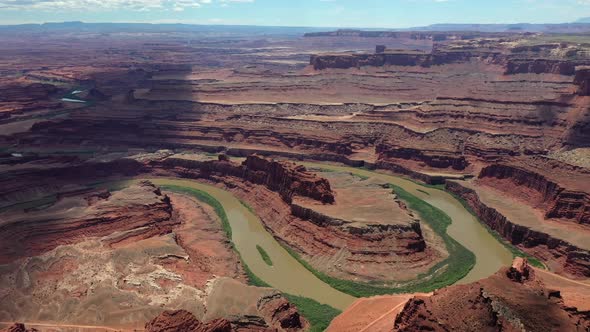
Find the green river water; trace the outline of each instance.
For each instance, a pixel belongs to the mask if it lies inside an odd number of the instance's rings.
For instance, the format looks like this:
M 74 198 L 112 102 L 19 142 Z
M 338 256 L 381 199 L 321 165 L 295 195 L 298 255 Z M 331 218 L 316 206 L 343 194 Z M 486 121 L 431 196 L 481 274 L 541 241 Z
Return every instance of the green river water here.
M 270 285 L 286 293 L 306 297 L 342 310 L 349 306 L 356 298 L 333 288 L 316 277 L 285 250 L 263 226 L 259 218 L 250 212 L 233 194 L 218 188 L 193 181 L 181 179 L 153 178 L 152 182 L 159 186 L 167 185 L 178 186 L 200 190 L 208 193 L 223 205 L 232 229 L 232 240 L 244 261 L 253 273 Z M 452 196 L 444 191 L 419 185 L 414 182 L 393 176 L 356 168 L 315 163 L 303 163 L 307 166 L 355 173 L 360 175 L 374 177 L 386 183 L 394 184 L 443 211 L 451 217 L 452 223 L 447 232 L 450 236 L 476 255 L 476 263 L 472 270 L 458 283 L 468 283 L 492 275 L 502 266 L 510 264 L 512 260 L 512 254 L 501 244 Z M 257 245 L 263 248 L 271 258 L 274 265 L 270 266 L 265 263 L 256 247 Z

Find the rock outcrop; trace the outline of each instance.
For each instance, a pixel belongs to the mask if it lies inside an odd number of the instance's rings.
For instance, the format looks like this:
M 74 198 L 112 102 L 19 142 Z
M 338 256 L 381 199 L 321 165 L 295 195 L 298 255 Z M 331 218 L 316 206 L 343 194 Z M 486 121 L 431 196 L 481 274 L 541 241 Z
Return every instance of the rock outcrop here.
M 1 329 L 0 332 L 38 332 L 40 331 L 34 328 L 27 329 L 25 325 L 21 323 L 14 323 L 13 325 L 4 329 Z
M 293 195 L 298 195 L 308 197 L 326 203 L 334 203 L 334 196 L 330 188 L 330 184 L 327 180 L 307 171 L 304 166 L 288 162 L 283 162 L 266 159 L 256 155 L 251 155 L 242 163 L 247 179 L 255 183 L 266 185 L 271 190 L 278 191 L 287 202 L 291 201 Z
M 571 308 L 567 308 L 559 298 L 554 296 L 555 292 L 545 288 L 541 281 L 535 280 L 529 275 L 527 282 L 523 283 L 521 279 L 514 280 L 507 277 L 513 275 L 514 271 L 526 267 L 517 262 L 518 268 L 503 269 L 493 276 L 471 284 L 453 286 L 437 291 L 431 296 L 417 296 L 407 302 L 402 311 L 396 316 L 393 331 L 416 331 L 420 330 L 439 331 L 575 331 L 584 332 L 590 327 L 590 319 L 584 315 Z
M 230 162 L 223 158 L 218 161 L 196 161 L 173 158 L 169 158 L 162 162 L 162 165 L 169 168 L 185 168 L 187 171 L 194 170 L 200 173 L 204 177 L 210 177 L 215 175 L 230 176 L 238 177 L 255 184 L 263 185 L 270 189 L 279 193 L 285 202 L 290 203 L 294 195 L 298 195 L 308 197 L 326 204 L 334 203 L 334 196 L 330 188 L 329 182 L 325 179 L 319 177 L 313 173 L 307 171 L 305 167 L 290 162 L 278 161 L 269 159 L 256 155 L 249 155 L 244 162 L 240 165 Z
M 297 331 L 302 330 L 307 326 L 307 322 L 300 315 L 297 308 L 286 299 L 286 298 L 279 294 L 275 294 L 260 299 L 257 306 L 259 311 L 270 326 L 275 326 L 287 331 Z
M 479 55 L 468 52 L 438 52 L 434 53 L 414 52 L 408 51 L 404 52 L 389 53 L 388 52 L 373 54 L 340 54 L 318 55 L 312 55 L 310 59 L 310 63 L 316 71 L 331 68 L 338 69 L 359 68 L 365 66 L 381 67 L 382 66 L 412 66 L 429 67 L 434 65 L 438 65 L 467 62 L 473 57 L 477 57 Z
M 193 314 L 185 310 L 178 310 L 176 311 L 165 311 L 146 324 L 145 327 L 146 332 L 178 332 L 182 331 L 191 332 L 231 332 L 232 330 L 230 322 L 224 319 L 219 319 L 204 323 L 200 322 Z
M 421 162 L 430 167 L 439 168 L 451 168 L 457 170 L 464 170 L 469 164 L 465 157 L 455 152 L 433 151 L 421 150 L 410 148 L 385 144 L 380 144 L 376 146 L 376 151 L 379 155 L 378 160 L 386 160 L 390 158 L 396 158 Z
M 507 75 L 532 73 L 533 74 L 538 74 L 545 73 L 571 76 L 575 74 L 575 67 L 586 63 L 586 61 L 579 61 L 569 60 L 571 61 L 556 59 L 515 59 L 513 60 L 507 60 L 505 67 L 505 74 Z
M 18 209 L 13 212 L 5 212 L 0 223 L 0 262 L 4 263 L 12 261 L 22 257 L 34 256 L 50 250 L 60 245 L 73 244 L 90 236 L 95 237 L 105 236 L 118 231 L 127 231 L 140 228 L 142 234 L 146 237 L 170 232 L 172 226 L 176 223 L 172 218 L 172 208 L 169 198 L 161 193 L 159 189 L 149 182 L 144 182 L 112 193 L 103 191 L 87 190 L 60 193 L 53 202 L 49 202 L 49 206 L 41 206 L 33 208 L 24 214 Z
M 521 283 L 534 278 L 534 270 L 529 266 L 526 258 L 516 257 L 513 262 L 511 267 L 507 270 L 506 275 L 507 273 L 508 278 L 514 281 L 521 282 Z

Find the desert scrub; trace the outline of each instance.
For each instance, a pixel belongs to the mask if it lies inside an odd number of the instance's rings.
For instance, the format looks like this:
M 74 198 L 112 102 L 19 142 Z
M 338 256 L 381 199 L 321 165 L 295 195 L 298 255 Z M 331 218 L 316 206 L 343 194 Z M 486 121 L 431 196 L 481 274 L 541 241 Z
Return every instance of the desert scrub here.
M 268 254 L 260 245 L 256 245 L 256 249 L 257 249 L 261 257 L 266 264 L 270 266 L 273 266 L 273 263 L 269 255 Z
M 394 286 L 382 281 L 379 286 L 375 283 L 366 283 L 334 278 L 314 268 L 297 253 L 287 246 L 283 245 L 286 250 L 305 267 L 317 277 L 334 288 L 355 297 L 368 297 L 378 295 L 400 293 L 429 292 L 453 284 L 463 278 L 475 266 L 475 255 L 447 234 L 447 228 L 452 222 L 449 216 L 442 211 L 397 186 L 390 185 L 396 195 L 408 204 L 409 208 L 417 212 L 423 221 L 427 223 L 443 240 L 449 253 L 449 257 L 433 266 L 427 273 L 418 275 L 416 280 L 398 284 Z

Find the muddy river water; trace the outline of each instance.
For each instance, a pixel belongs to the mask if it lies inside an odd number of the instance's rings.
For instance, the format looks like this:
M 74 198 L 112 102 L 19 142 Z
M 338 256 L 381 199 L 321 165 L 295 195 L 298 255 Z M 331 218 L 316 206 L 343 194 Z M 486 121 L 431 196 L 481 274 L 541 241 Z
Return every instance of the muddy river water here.
M 232 239 L 242 258 L 254 274 L 272 286 L 286 293 L 307 297 L 342 310 L 351 304 L 356 299 L 331 287 L 316 277 L 288 253 L 264 228 L 260 220 L 245 207 L 240 202 L 233 194 L 218 188 L 189 180 L 155 178 L 150 180 L 157 185 L 175 185 L 206 191 L 223 205 L 232 229 Z M 476 255 L 476 263 L 472 271 L 458 283 L 468 283 L 488 276 L 496 272 L 501 266 L 510 264 L 512 257 L 511 253 L 504 247 L 451 195 L 441 190 L 425 187 L 398 177 L 355 168 L 313 163 L 303 163 L 309 167 L 316 167 L 356 173 L 361 175 L 374 177 L 386 183 L 393 183 L 447 213 L 452 219 L 453 223 L 448 229 L 448 234 Z M 266 265 L 256 247 L 261 246 L 269 254 L 274 266 Z

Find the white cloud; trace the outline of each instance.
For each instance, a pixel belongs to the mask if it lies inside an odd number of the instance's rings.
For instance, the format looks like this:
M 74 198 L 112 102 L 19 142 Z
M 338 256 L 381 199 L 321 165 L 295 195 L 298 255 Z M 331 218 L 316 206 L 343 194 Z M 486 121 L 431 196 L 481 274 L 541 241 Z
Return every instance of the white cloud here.
M 157 10 L 163 10 L 182 11 L 187 8 L 197 8 L 203 6 L 210 5 L 216 2 L 224 6 L 230 3 L 251 3 L 255 0 L 0 0 L 0 10 L 6 9 L 19 10 L 119 10 L 124 9 L 142 11 Z

